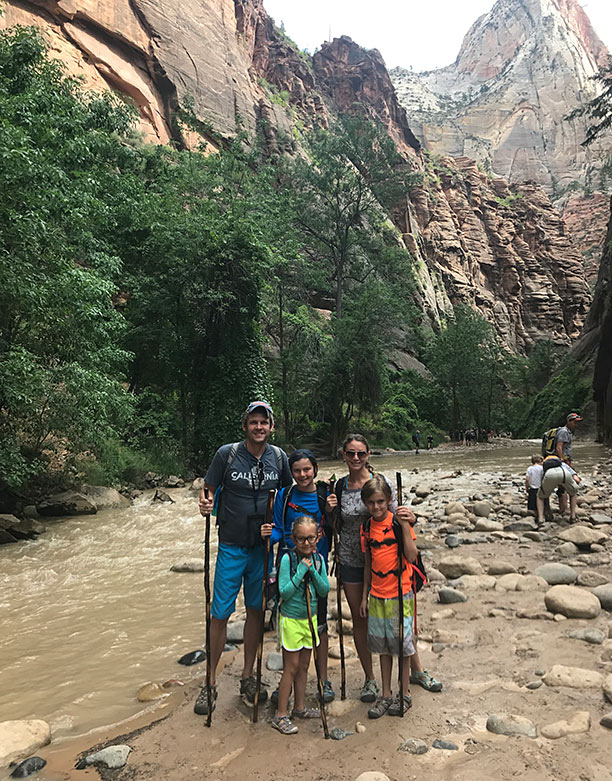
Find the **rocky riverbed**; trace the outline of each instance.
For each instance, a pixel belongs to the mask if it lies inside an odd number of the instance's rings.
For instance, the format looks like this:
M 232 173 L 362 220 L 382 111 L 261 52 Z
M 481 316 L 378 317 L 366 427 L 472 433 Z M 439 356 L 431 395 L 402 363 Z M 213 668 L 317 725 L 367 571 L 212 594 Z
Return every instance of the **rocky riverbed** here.
M 431 581 L 418 598 L 420 653 L 425 667 L 445 684 L 442 693 L 432 694 L 412 685 L 414 706 L 404 719 L 385 717 L 375 722 L 367 719 L 367 707 L 356 699 L 363 679 L 349 636 L 347 666 L 348 698 L 329 705 L 329 724 L 351 734 L 340 741 L 324 741 L 319 722 L 300 724 L 300 734 L 285 738 L 270 728 L 271 707 L 262 707 L 259 725 L 251 724 L 251 710 L 238 697 L 241 649 L 224 654 L 225 668 L 220 677 L 220 695 L 210 731 L 192 709 L 198 683 L 192 681 L 170 694 L 174 706 L 157 712 L 158 722 L 125 735 L 126 728 L 77 744 L 43 748 L 37 752 L 49 762 L 37 777 L 51 779 L 86 778 L 98 767 L 101 778 L 131 779 L 240 778 L 383 780 L 451 778 L 459 781 L 514 778 L 612 781 L 610 758 L 612 714 L 612 460 L 606 458 L 586 474 L 579 499 L 578 522 L 571 525 L 556 514 L 555 520 L 539 528 L 526 510 L 519 475 L 422 469 L 417 473 L 404 471 L 404 483 L 418 520 L 418 540 Z M 126 761 L 125 767 L 108 771 L 99 758 L 86 766 L 87 757 L 108 745 L 130 747 L 110 754 Z M 267 633 L 263 658 L 275 669 L 276 637 Z M 329 676 L 339 693 L 339 662 L 332 657 Z M 266 668 L 263 679 L 274 688 L 281 672 Z M 337 637 L 332 619 L 331 656 L 337 656 Z M 308 686 L 314 703 L 314 670 Z M 239 614 L 232 630 L 240 638 Z M 78 760 L 89 769 L 73 769 Z

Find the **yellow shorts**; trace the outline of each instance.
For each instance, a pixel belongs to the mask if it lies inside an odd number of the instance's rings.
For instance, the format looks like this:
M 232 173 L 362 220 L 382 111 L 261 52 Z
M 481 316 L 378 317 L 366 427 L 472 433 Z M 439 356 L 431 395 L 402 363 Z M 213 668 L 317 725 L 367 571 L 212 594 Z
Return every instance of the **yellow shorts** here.
M 281 613 L 279 626 L 280 642 L 281 647 L 288 651 L 298 651 L 302 649 L 312 649 L 312 638 L 308 618 L 300 619 L 283 616 Z M 317 647 L 319 643 L 316 625 L 315 627 L 315 635 L 317 638 Z

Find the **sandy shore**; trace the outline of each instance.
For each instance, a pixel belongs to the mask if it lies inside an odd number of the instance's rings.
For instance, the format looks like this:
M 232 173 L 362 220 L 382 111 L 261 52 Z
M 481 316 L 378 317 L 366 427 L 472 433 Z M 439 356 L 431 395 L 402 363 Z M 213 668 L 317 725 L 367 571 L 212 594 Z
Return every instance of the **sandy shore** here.
M 609 461 L 588 476 L 581 500 L 579 524 L 600 534 L 601 544 L 571 549 L 559 535 L 574 527 L 559 518 L 538 530 L 525 512 L 518 476 L 487 473 L 454 476 L 422 471 L 411 484 L 417 501 L 419 543 L 433 581 L 419 594 L 419 647 L 424 666 L 445 684 L 442 693 L 434 694 L 412 685 L 414 706 L 404 719 L 385 716 L 377 721 L 367 720 L 367 706 L 356 700 L 363 676 L 357 659 L 347 660 L 348 698 L 329 707 L 329 724 L 354 732 L 357 721 L 367 728 L 340 741 L 324 740 L 319 722 L 300 724 L 299 735 L 284 737 L 270 727 L 271 708 L 262 708 L 258 725 L 251 724 L 251 710 L 237 697 L 241 650 L 224 655 L 226 666 L 219 679 L 220 694 L 211 729 L 192 710 L 198 686 L 184 686 L 143 722 L 116 728 L 37 752 L 48 760 L 48 767 L 36 777 L 54 781 L 92 778 L 177 780 L 188 778 L 332 780 L 352 781 L 365 771 L 379 771 L 393 781 L 408 779 L 499 779 L 612 781 L 612 733 L 598 722 L 612 707 L 603 692 L 603 681 L 612 674 L 612 615 L 602 609 L 594 619 L 570 618 L 546 610 L 545 596 L 552 586 L 543 579 L 516 577 L 514 585 L 525 590 L 508 590 L 511 578 L 499 570 L 529 577 L 540 564 L 554 562 L 570 566 L 581 583 L 586 572 L 596 573 L 600 582 L 612 581 L 612 526 L 603 519 L 612 515 Z M 126 767 L 119 770 L 74 770 L 75 761 L 94 746 L 124 743 L 132 748 Z M 538 733 L 536 738 L 495 734 L 485 728 L 490 715 L 517 715 L 532 722 Z M 578 671 L 569 671 L 569 685 L 556 685 L 550 669 L 558 665 L 592 671 L 602 676 L 595 685 L 585 686 Z M 550 740 L 547 725 L 572 719 L 581 711 L 582 731 Z M 463 603 L 439 604 L 439 590 L 450 583 L 468 597 Z M 397 748 L 411 737 L 426 743 L 428 752 L 417 756 Z M 601 642 L 591 643 L 570 635 L 578 629 L 599 629 Z M 330 659 L 330 678 L 339 693 L 339 662 Z M 450 556 L 469 574 L 457 583 Z M 436 738 L 453 742 L 458 750 L 434 749 Z M 484 500 L 491 506 L 487 516 L 475 516 L 476 504 Z M 266 635 L 264 658 L 276 649 L 276 637 Z M 281 674 L 265 670 L 264 679 L 273 688 Z M 460 500 L 464 510 L 448 515 L 447 504 Z M 314 672 L 308 684 L 314 702 Z M 591 593 L 588 585 L 573 585 L 582 592 Z

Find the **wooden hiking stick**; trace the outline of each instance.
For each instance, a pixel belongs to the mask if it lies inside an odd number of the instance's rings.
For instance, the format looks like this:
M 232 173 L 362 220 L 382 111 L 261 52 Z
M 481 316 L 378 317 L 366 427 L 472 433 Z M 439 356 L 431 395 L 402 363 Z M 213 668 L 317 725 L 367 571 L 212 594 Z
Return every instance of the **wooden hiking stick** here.
M 206 722 L 207 727 L 211 727 L 213 705 L 212 698 L 211 673 L 211 646 L 210 637 L 211 615 L 210 576 L 210 513 L 207 513 L 205 517 L 206 524 L 205 533 L 205 551 L 204 574 L 204 582 L 206 605 L 206 637 L 205 641 L 206 659 L 206 686 L 208 706 L 208 710 Z M 201 498 L 208 500 L 209 492 L 207 488 L 201 490 Z
M 402 577 L 403 567 L 403 545 L 398 544 L 398 605 L 399 627 L 399 652 L 398 656 L 399 672 L 399 694 L 400 714 L 403 719 L 404 713 L 404 669 L 403 658 L 404 630 L 403 622 L 404 618 L 403 591 Z M 396 472 L 397 494 L 398 505 L 402 505 L 402 479 L 401 472 Z
M 306 594 L 306 599 L 308 620 L 312 641 L 312 651 L 314 659 L 317 681 L 317 686 L 319 697 L 320 712 L 324 735 L 327 740 L 330 737 L 327 723 L 327 717 L 325 709 L 322 681 L 317 651 L 317 635 L 315 631 L 312 614 L 312 609 L 310 599 L 310 572 L 305 576 Z M 315 565 L 313 560 L 312 566 Z
M 261 675 L 265 622 L 266 596 L 266 591 L 270 550 L 270 536 L 265 538 L 265 546 L 264 563 L 262 585 L 261 623 L 259 643 L 257 650 L 256 683 L 256 688 L 253 706 L 253 723 L 257 723 L 258 719 L 258 715 L 259 697 L 261 685 Z M 266 523 L 271 523 L 273 518 L 273 509 L 275 494 L 273 489 L 268 492 L 268 498 L 265 519 Z
M 337 612 L 337 623 L 339 639 L 341 670 L 341 700 L 346 700 L 346 671 L 345 662 L 344 639 L 342 617 L 342 597 L 340 577 L 340 570 L 337 525 L 337 508 L 334 508 L 331 515 L 334 553 L 334 563 L 336 578 Z M 332 477 L 329 483 L 329 492 L 334 493 L 334 482 Z

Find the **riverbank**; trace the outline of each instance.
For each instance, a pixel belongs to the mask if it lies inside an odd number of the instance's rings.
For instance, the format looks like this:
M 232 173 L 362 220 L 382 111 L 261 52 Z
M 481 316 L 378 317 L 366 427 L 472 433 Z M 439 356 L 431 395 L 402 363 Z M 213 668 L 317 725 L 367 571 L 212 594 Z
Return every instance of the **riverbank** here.
M 526 779 L 610 779 L 607 747 L 611 735 L 598 722 L 612 707 L 603 695 L 603 683 L 612 672 L 609 612 L 599 609 L 593 619 L 562 618 L 562 613 L 549 611 L 544 600 L 552 585 L 532 575 L 541 564 L 554 562 L 571 568 L 578 592 L 591 595 L 592 583 L 611 581 L 611 526 L 610 463 L 600 448 L 594 454 L 581 496 L 580 523 L 602 541 L 573 548 L 560 536 L 576 528 L 557 521 L 537 530 L 524 508 L 521 473 L 516 469 L 476 471 L 470 467 L 472 458 L 483 458 L 483 453 L 458 452 L 439 469 L 426 453 L 401 465 L 405 485 L 419 517 L 417 531 L 432 582 L 419 596 L 420 650 L 425 667 L 444 682 L 444 692 L 435 695 L 413 686 L 414 707 L 403 720 L 386 717 L 376 722 L 367 720 L 366 707 L 354 699 L 361 683 L 360 668 L 354 658 L 347 661 L 349 700 L 330 707 L 330 725 L 353 731 L 358 720 L 367 728 L 339 742 L 323 740 L 319 723 L 305 724 L 296 737 L 286 738 L 270 729 L 268 708 L 263 709 L 259 725 L 250 725 L 250 711 L 237 696 L 240 652 L 227 654 L 227 669 L 222 673 L 219 702 L 211 730 L 192 712 L 198 681 L 188 680 L 151 718 L 169 712 L 168 718 L 134 734 L 132 724 L 124 724 L 119 734 L 101 733 L 38 751 L 50 764 L 38 778 L 61 779 L 95 777 L 96 771 L 72 769 L 81 752 L 104 743 L 126 742 L 132 749 L 125 768 L 111 773 L 114 779 L 176 779 L 195 774 L 203 778 L 288 778 L 353 779 L 366 770 L 380 770 L 394 781 L 410 774 L 418 778 L 505 779 L 520 773 Z M 510 713 L 530 720 L 538 731 L 537 738 L 500 736 L 485 729 L 489 716 Z M 541 735 L 551 723 L 572 719 L 577 712 L 588 713 L 590 724 L 586 731 L 552 740 Z M 597 675 L 586 688 L 580 672 L 570 672 L 570 686 L 560 685 L 550 670 L 559 665 L 589 670 Z M 440 605 L 438 592 L 450 583 L 467 598 L 465 602 Z M 429 750 L 415 757 L 397 749 L 408 738 L 421 739 Z M 597 629 L 595 645 L 570 634 L 587 629 Z M 435 739 L 450 740 L 458 747 L 456 751 L 432 748 Z M 399 464 L 385 458 L 374 465 L 390 474 Z M 267 635 L 264 659 L 277 648 L 274 636 Z M 339 690 L 338 661 L 331 661 L 331 679 Z M 191 592 L 193 575 L 175 575 Z M 264 677 L 274 687 L 280 674 L 266 671 Z M 524 447 L 507 455 L 522 464 Z M 295 758 L 296 768 L 287 767 L 288 746 Z M 204 669 L 186 668 L 201 678 Z

